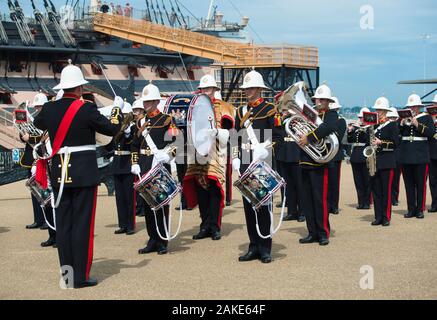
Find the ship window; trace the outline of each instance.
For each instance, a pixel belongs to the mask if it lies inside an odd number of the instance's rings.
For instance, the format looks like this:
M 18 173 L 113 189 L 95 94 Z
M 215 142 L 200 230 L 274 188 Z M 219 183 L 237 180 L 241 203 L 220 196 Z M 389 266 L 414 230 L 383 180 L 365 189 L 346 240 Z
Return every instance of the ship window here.
M 187 70 L 188 78 L 189 80 L 193 80 L 193 81 L 195 80 L 194 71 L 192 70 Z
M 21 63 L 22 62 L 14 61 L 10 61 L 8 71 L 11 72 L 22 72 L 23 66 Z
M 95 75 L 102 75 L 102 71 L 100 67 L 94 63 L 91 63 L 92 74 L 93 73 Z
M 0 88 L 0 104 L 12 104 L 11 95 L 10 93 L 2 92 Z
M 134 77 L 138 77 L 139 76 L 138 72 L 138 68 L 135 66 L 128 66 L 128 71 L 130 75 Z

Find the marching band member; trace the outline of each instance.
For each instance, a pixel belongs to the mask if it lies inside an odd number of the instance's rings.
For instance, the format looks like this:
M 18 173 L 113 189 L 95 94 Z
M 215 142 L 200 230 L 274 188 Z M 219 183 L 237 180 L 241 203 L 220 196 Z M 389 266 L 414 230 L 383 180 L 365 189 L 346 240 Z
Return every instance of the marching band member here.
M 143 103 L 140 99 L 134 101 L 132 105 L 132 109 L 134 117 L 134 125 L 135 126 L 131 127 L 132 131 L 132 137 L 134 136 L 136 131 L 140 128 L 140 120 L 144 118 L 144 114 L 145 112 L 144 108 Z M 134 190 L 135 194 L 134 199 L 135 197 L 135 201 L 134 205 L 136 208 L 136 216 L 140 217 L 144 217 L 145 215 L 145 208 L 144 199 L 140 196 L 138 192 Z M 134 179 L 135 181 L 135 176 Z
M 400 147 L 400 161 L 402 165 L 402 170 L 407 197 L 408 213 L 403 217 L 408 218 L 414 218 L 423 219 L 426 205 L 426 183 L 430 161 L 429 146 L 429 140 L 432 139 L 435 133 L 434 124 L 430 115 L 425 113 L 420 113 L 420 110 L 423 105 L 419 95 L 413 94 L 408 98 L 407 107 L 411 109 L 414 117 L 411 121 L 411 125 L 407 123 L 407 119 L 403 119 L 400 124 L 400 132 L 402 140 Z
M 371 225 L 375 226 L 379 225 L 386 226 L 390 226 L 392 205 L 391 200 L 392 185 L 396 160 L 395 150 L 399 141 L 399 133 L 397 123 L 389 121 L 387 117 L 390 108 L 388 99 L 384 97 L 380 97 L 376 101 L 374 108 L 378 115 L 378 124 L 373 126 L 374 132 L 374 138 L 371 142 L 370 128 L 368 131 L 367 140 L 367 145 L 374 147 L 376 150 L 376 174 L 370 179 L 374 202 L 375 219 Z
M 91 279 L 89 275 L 92 263 L 95 214 L 99 176 L 96 153 L 96 131 L 105 135 L 114 136 L 119 132 L 122 118 L 121 111 L 118 107 L 113 109 L 111 121 L 102 115 L 94 104 L 80 100 L 83 90 L 82 86 L 88 83 L 84 78 L 81 69 L 71 64 L 62 70 L 60 83 L 53 90 L 64 89 L 64 94 L 61 100 L 46 103 L 35 119 L 35 126 L 43 130 L 48 130 L 53 149 L 50 174 L 51 185 L 54 190 L 55 197 L 59 204 L 56 210 L 57 242 L 61 269 L 70 266 L 74 276 L 74 288 L 93 286 L 97 285 L 97 280 Z M 37 164 L 36 179 L 42 186 L 47 185 L 46 161 L 40 159 Z M 62 270 L 66 275 L 70 277 L 69 271 Z
M 265 160 L 269 157 L 269 152 L 263 144 L 270 138 L 268 136 L 271 130 L 273 143 L 277 143 L 282 137 L 281 123 L 280 116 L 274 106 L 263 99 L 261 95 L 263 89 L 269 89 L 265 85 L 261 74 L 253 70 L 245 76 L 243 85 L 241 87 L 244 91 L 248 101 L 247 106 L 243 106 L 238 108 L 236 113 L 235 126 L 237 132 L 244 130 L 241 140 L 237 147 L 233 147 L 233 169 L 242 174 L 246 171 L 252 161 Z M 244 255 L 239 257 L 239 261 L 242 262 L 260 259 L 262 263 L 270 263 L 272 260 L 271 256 L 272 238 L 263 239 L 259 235 L 256 228 L 256 218 L 255 213 L 250 203 L 243 196 L 243 202 L 248 234 L 250 241 L 248 252 Z M 259 229 L 262 234 L 270 234 L 271 220 L 267 206 L 262 206 L 259 210 Z M 250 124 L 254 130 L 261 130 L 257 145 L 250 141 L 247 135 L 246 129 Z
M 399 148 L 395 148 L 396 160 L 396 167 L 394 171 L 394 174 L 392 186 L 392 192 L 391 196 L 392 206 L 398 206 L 399 204 L 400 179 L 402 170 L 401 169 L 401 165 L 399 162 Z M 398 123 L 399 117 L 398 113 L 396 108 L 392 107 L 390 112 L 388 112 L 387 117 L 389 120 Z
M 429 213 L 433 213 L 437 212 L 437 94 L 436 94 L 433 101 L 433 106 L 427 109 L 431 115 L 432 114 L 433 119 L 435 128 L 434 136 L 430 143 L 430 156 L 431 160 L 430 165 L 430 171 L 429 169 L 430 174 L 429 183 L 431 192 L 432 202 L 431 207 L 428 211 Z
M 365 107 L 360 110 L 358 117 L 359 121 L 358 124 L 350 124 L 348 127 L 348 143 L 352 144 L 352 152 L 350 158 L 352 168 L 355 187 L 357 192 L 358 203 L 357 210 L 365 210 L 370 209 L 371 195 L 370 179 L 369 172 L 366 165 L 366 159 L 364 156 L 363 151 L 366 145 L 366 131 L 363 127 L 363 112 L 371 112 L 368 108 Z
M 159 111 L 158 106 L 162 98 L 159 89 L 154 84 L 150 84 L 144 87 L 140 101 L 142 101 L 146 115 L 139 123 L 138 130 L 135 130 L 134 137 L 131 148 L 132 153 L 131 158 L 132 163 L 131 172 L 136 176 L 145 174 L 152 169 L 154 163 L 164 163 L 166 168 L 171 172 L 169 163 L 171 159 L 169 154 L 163 149 L 171 142 L 166 139 L 169 129 L 172 124 L 172 117 Z M 161 235 L 165 234 L 164 219 L 168 222 L 169 205 L 165 206 L 163 209 L 156 212 L 156 216 L 157 220 L 155 225 L 155 217 L 149 205 L 144 202 L 145 210 L 145 218 L 147 230 L 149 237 L 147 246 L 137 252 L 140 254 L 147 254 L 152 252 L 156 252 L 160 255 L 167 254 L 167 241 L 160 238 L 156 226 L 157 225 Z M 154 147 L 147 142 L 149 138 L 158 149 L 157 154 L 153 154 L 152 150 Z
M 124 102 L 119 96 L 114 101 L 114 106 L 120 107 L 124 116 L 123 126 L 121 130 L 114 138 L 113 142 L 115 146 L 114 156 L 112 164 L 112 170 L 114 177 L 115 191 L 117 211 L 118 217 L 119 229 L 114 232 L 116 234 L 122 234 L 131 235 L 135 234 L 136 214 L 136 194 L 133 188 L 134 181 L 134 177 L 131 172 L 131 145 L 133 140 L 132 127 L 134 124 L 132 123 L 133 117 L 131 116 L 133 112 L 132 107 L 128 102 Z
M 201 220 L 200 229 L 199 233 L 193 236 L 194 241 L 210 237 L 215 241 L 221 240 L 221 225 L 222 215 L 225 204 L 225 192 L 227 161 L 227 147 L 229 139 L 229 129 L 232 129 L 234 125 L 233 112 L 234 108 L 233 106 L 215 98 L 215 92 L 220 89 L 212 75 L 206 75 L 201 78 L 199 88 L 201 93 L 208 95 L 214 105 L 215 120 L 217 129 L 212 129 L 207 133 L 217 140 L 209 155 L 208 163 L 198 164 L 197 158 L 193 160 L 189 159 L 188 167 L 183 182 L 183 188 L 187 203 L 190 208 L 194 208 L 199 205 Z
M 328 184 L 328 212 L 332 214 L 339 214 L 339 203 L 341 171 L 341 165 L 344 158 L 343 144 L 342 142 L 346 132 L 347 125 L 346 120 L 342 117 L 338 116 L 336 133 L 339 143 L 339 148 L 337 153 L 333 160 L 329 163 Z M 333 97 L 334 102 L 329 105 L 330 110 L 335 110 L 338 114 L 341 107 L 337 98 Z
M 26 134 L 22 135 L 20 132 L 20 139 L 25 145 L 25 149 L 23 154 L 20 159 L 19 163 L 21 167 L 28 169 L 29 179 L 34 172 L 32 172 L 32 167 L 34 162 L 33 153 L 33 146 L 40 142 L 42 135 L 34 135 Z M 31 194 L 32 204 L 33 209 L 34 221 L 32 224 L 26 226 L 26 229 L 38 229 L 36 228 L 46 229 L 48 225 L 46 225 L 41 207 L 36 198 Z M 44 104 L 48 101 L 46 95 L 39 93 L 34 97 L 33 105 L 37 112 L 39 112 Z M 32 121 L 29 112 L 27 121 Z
M 300 244 L 319 242 L 319 245 L 324 246 L 329 244 L 330 232 L 328 205 L 328 177 L 329 171 L 328 164 L 321 164 L 316 162 L 305 152 L 301 151 L 300 164 L 302 168 L 303 189 L 304 197 L 304 210 L 306 218 L 307 227 L 309 232 L 308 236 L 300 240 Z M 310 143 L 315 143 L 335 132 L 337 128 L 338 115 L 336 111 L 329 109 L 329 104 L 334 102 L 330 88 L 326 85 L 322 85 L 317 88 L 314 98 L 319 116 L 323 122 L 315 131 L 306 136 L 303 136 L 299 142 L 299 146 L 305 146 Z
M 285 221 L 297 220 L 299 222 L 305 222 L 305 216 L 303 210 L 302 171 L 299 165 L 300 153 L 300 149 L 296 142 L 287 134 L 284 123 L 282 125 L 281 131 L 282 135 L 275 147 L 275 157 L 279 174 L 282 176 L 286 183 L 286 194 L 281 196 L 286 196 L 287 214 L 283 219 Z M 283 112 L 283 119 L 287 116 L 286 111 Z M 282 200 L 279 206 L 282 207 Z

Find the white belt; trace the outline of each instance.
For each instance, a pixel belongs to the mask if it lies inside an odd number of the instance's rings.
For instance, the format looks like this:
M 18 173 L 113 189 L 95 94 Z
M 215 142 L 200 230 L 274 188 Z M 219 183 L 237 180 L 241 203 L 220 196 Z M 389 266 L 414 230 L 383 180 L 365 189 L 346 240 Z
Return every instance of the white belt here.
M 363 147 L 367 145 L 364 143 L 353 143 L 352 146 L 355 147 Z
M 403 139 L 401 140 L 406 141 L 412 141 L 410 142 L 417 141 L 426 141 L 429 139 L 426 137 L 412 137 L 414 136 L 406 137 L 405 136 L 401 138 Z
M 96 151 L 96 146 L 94 145 L 82 145 L 84 146 L 65 147 L 61 148 L 58 152 L 58 154 L 62 154 L 82 152 L 87 151 Z
M 145 149 L 141 149 L 140 152 L 141 155 L 152 156 L 153 154 L 154 153 L 150 150 Z
M 126 156 L 131 154 L 131 152 L 129 151 L 116 151 L 113 153 L 117 156 Z
M 243 143 L 242 145 L 242 149 L 245 150 L 250 151 L 248 150 L 252 150 L 254 149 L 254 145 L 250 143 L 246 143 L 246 144 Z

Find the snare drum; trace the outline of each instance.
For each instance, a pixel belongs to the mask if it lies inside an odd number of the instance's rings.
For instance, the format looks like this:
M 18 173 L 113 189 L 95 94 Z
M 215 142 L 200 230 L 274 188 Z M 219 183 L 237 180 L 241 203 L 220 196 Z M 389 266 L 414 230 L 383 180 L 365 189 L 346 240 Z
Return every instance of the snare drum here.
M 33 196 L 37 199 L 38 203 L 43 207 L 47 205 L 51 202 L 52 189 L 50 187 L 46 189 L 44 189 L 37 183 L 35 179 L 35 175 L 32 175 L 28 180 L 26 183 L 26 187 L 28 187 Z
M 139 181 L 134 184 L 134 188 L 144 199 L 153 211 L 156 211 L 170 203 L 172 199 L 178 195 L 181 190 L 180 186 L 174 179 L 162 163 L 160 163 L 143 176 Z
M 255 210 L 268 203 L 273 195 L 277 191 L 286 184 L 283 178 L 266 163 L 262 161 L 258 161 L 251 164 L 243 175 L 233 184 L 253 207 Z

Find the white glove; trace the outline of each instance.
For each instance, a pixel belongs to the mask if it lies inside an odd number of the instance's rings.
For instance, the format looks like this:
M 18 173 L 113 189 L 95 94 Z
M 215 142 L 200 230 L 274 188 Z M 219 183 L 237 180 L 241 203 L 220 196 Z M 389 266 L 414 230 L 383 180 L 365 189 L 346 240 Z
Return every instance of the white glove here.
M 235 158 L 234 160 L 233 158 L 232 165 L 233 170 L 239 172 L 240 170 L 241 164 L 241 160 L 239 158 Z
M 217 137 L 219 141 L 219 142 L 222 146 L 226 146 L 228 142 L 230 135 L 229 131 L 225 129 L 218 129 L 218 133 Z
M 113 107 L 117 107 L 121 109 L 123 109 L 124 105 L 124 102 L 122 98 L 118 96 L 117 95 L 114 99 L 113 103 Z
M 36 166 L 32 166 L 31 169 L 31 174 L 34 175 L 36 174 Z
M 264 146 L 260 144 L 256 147 L 255 148 L 253 154 L 253 160 L 255 161 L 259 161 L 259 160 L 263 161 L 263 160 L 267 159 L 267 158 L 269 154 L 267 150 Z
M 129 126 L 130 127 L 126 127 L 128 128 L 124 130 L 125 137 L 128 138 L 130 136 L 131 132 L 131 127 Z
M 131 172 L 132 174 L 137 176 L 141 174 L 141 169 L 139 165 L 137 164 L 135 164 L 131 166 Z
M 171 159 L 169 155 L 165 152 L 164 151 L 160 151 L 156 153 L 155 156 L 156 161 L 160 163 L 169 163 Z
M 149 133 L 147 129 L 145 129 L 144 131 L 143 129 L 142 135 L 145 139 L 147 137 Z

